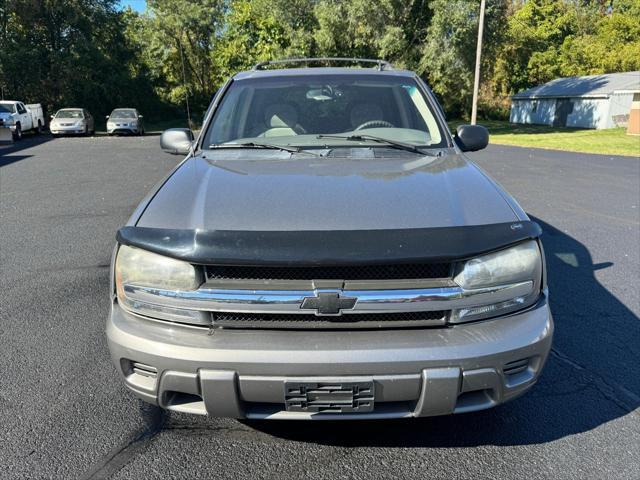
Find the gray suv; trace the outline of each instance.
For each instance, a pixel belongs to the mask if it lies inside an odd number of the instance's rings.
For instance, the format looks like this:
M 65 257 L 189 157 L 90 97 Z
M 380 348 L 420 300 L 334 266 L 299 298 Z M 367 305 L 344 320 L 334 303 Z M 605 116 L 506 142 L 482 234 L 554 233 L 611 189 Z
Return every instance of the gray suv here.
M 553 330 L 539 226 L 529 219 L 517 202 L 462 153 L 486 147 L 489 135 L 484 127 L 464 125 L 452 136 L 432 92 L 417 75 L 376 60 L 372 68 L 275 68 L 272 61 L 231 77 L 216 95 L 197 141 L 189 130 L 171 129 L 160 137 L 163 150 L 187 157 L 148 194 L 118 234 L 112 263 L 111 310 L 106 327 L 111 356 L 127 387 L 141 399 L 169 410 L 224 417 L 259 419 L 374 419 L 431 416 L 487 409 L 525 393 L 537 381 L 550 349 Z

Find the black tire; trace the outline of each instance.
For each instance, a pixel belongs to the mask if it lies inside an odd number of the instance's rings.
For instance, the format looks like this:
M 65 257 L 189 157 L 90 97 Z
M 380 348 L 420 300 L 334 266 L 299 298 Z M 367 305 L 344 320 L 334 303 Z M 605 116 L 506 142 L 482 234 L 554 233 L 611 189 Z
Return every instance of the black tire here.
M 15 140 L 21 140 L 23 136 L 23 134 L 21 128 L 21 124 L 19 123 L 17 123 L 15 128 L 14 137 Z
M 39 135 L 43 134 L 43 126 L 40 120 L 38 120 L 37 133 Z
M 89 136 L 89 130 L 88 125 L 85 125 L 85 129 L 83 133 L 84 138 L 85 137 Z

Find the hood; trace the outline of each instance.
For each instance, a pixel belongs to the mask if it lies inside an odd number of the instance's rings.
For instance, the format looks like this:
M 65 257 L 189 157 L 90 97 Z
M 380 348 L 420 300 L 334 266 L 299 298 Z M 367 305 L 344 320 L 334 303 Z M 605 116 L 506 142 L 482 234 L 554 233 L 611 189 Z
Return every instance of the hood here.
M 223 150 L 205 153 L 188 160 L 172 175 L 151 200 L 137 224 L 143 227 L 186 229 L 256 231 L 365 230 L 445 227 L 490 224 L 519 220 L 505 198 L 509 198 L 475 166 L 460 155 L 452 154 L 440 157 L 428 157 L 394 151 L 389 155 L 378 159 L 379 152 L 363 159 L 363 153 L 381 149 L 354 149 L 358 157 L 339 158 L 298 155 L 271 151 Z

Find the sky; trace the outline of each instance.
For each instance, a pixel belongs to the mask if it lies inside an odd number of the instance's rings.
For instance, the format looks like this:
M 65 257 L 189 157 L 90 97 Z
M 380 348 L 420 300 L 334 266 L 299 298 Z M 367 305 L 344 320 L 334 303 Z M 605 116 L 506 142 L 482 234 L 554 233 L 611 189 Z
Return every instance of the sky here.
M 125 7 L 129 6 L 133 9 L 139 12 L 144 12 L 146 9 L 146 0 L 120 0 L 119 5 L 123 8 L 127 8 Z

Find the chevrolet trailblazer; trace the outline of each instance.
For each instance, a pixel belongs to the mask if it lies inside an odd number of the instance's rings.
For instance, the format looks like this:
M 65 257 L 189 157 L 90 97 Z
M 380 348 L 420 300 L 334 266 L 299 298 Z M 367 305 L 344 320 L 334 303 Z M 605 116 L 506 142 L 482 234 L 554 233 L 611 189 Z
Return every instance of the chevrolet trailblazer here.
M 395 69 L 384 61 L 372 61 L 373 68 L 313 67 L 313 58 L 263 63 L 230 79 L 216 94 L 198 139 L 186 129 L 170 129 L 161 136 L 162 150 L 187 157 L 149 193 L 119 232 L 112 262 L 111 309 L 106 328 L 112 358 L 127 387 L 140 398 L 169 410 L 225 417 L 267 419 L 364 419 L 432 416 L 486 409 L 519 396 L 535 384 L 549 352 L 553 330 L 539 226 L 530 220 L 514 199 L 463 154 L 488 145 L 487 129 L 463 124 L 452 137 L 433 93 L 415 73 Z M 307 68 L 277 68 L 302 61 Z M 321 59 L 334 65 L 344 59 Z

